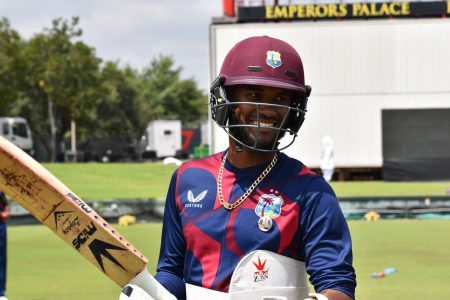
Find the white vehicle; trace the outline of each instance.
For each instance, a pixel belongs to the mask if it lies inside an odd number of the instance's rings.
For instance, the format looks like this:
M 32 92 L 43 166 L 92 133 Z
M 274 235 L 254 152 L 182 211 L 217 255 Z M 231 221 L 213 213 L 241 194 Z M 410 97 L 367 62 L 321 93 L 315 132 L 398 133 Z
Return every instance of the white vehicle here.
M 32 134 L 29 126 L 26 119 L 19 117 L 0 117 L 0 135 L 7 139 L 29 154 L 33 154 L 33 143 Z
M 146 132 L 144 137 L 145 141 L 145 147 L 144 158 L 158 158 L 171 157 L 176 156 L 178 151 L 181 151 L 182 147 L 182 128 L 180 120 L 156 120 L 149 123 L 146 129 Z

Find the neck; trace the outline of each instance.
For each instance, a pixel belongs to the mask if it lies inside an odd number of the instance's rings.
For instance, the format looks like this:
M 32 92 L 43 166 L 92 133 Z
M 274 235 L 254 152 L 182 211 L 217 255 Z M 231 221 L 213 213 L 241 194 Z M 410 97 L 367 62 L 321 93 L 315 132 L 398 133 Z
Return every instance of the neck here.
M 255 151 L 247 148 L 243 146 L 241 151 L 236 151 L 236 144 L 230 141 L 227 159 L 232 165 L 238 168 L 244 168 L 251 167 L 265 163 L 270 162 L 273 158 L 276 152 L 265 152 Z

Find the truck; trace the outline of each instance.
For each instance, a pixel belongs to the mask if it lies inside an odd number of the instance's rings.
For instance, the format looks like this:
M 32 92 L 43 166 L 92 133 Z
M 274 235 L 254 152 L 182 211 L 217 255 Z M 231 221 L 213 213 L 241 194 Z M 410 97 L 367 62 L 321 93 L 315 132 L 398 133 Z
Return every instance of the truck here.
M 33 154 L 33 142 L 32 133 L 26 119 L 21 117 L 0 117 L 0 135 L 13 143 L 26 152 L 31 155 Z
M 148 123 L 143 139 L 145 146 L 145 150 L 141 156 L 145 159 L 151 159 L 178 156 L 182 148 L 182 126 L 180 120 L 155 120 Z

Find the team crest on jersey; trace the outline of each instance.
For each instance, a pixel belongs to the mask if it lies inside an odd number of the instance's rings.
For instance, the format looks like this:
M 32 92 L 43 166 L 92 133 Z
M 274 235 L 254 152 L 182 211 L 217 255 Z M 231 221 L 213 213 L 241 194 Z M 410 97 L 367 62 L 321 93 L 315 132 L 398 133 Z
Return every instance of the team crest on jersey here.
M 189 202 L 184 205 L 185 208 L 190 207 L 202 208 L 203 204 L 201 203 L 200 202 L 206 197 L 208 190 L 205 190 L 196 196 L 195 197 L 193 193 L 190 189 L 187 194 L 187 199 L 188 201 Z
M 264 217 L 273 219 L 279 216 L 281 212 L 283 201 L 282 197 L 274 194 L 265 194 L 259 197 L 259 201 L 255 208 L 255 213 L 260 217 Z
M 265 280 L 269 278 L 269 270 L 270 269 L 266 268 L 266 261 L 268 260 L 261 261 L 260 257 L 258 255 L 258 261 L 256 262 L 252 261 L 257 270 L 253 273 L 254 282 L 257 282 Z
M 275 51 L 267 51 L 267 54 L 266 63 L 274 69 L 280 66 L 281 66 L 282 62 L 281 59 L 281 55 L 279 52 Z

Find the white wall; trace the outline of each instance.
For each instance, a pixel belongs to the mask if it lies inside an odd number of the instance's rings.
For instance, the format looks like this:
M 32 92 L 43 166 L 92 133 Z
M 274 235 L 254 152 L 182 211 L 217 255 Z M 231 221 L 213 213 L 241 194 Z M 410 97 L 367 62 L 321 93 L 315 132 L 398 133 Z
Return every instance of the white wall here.
M 288 41 L 297 49 L 304 63 L 306 83 L 313 87 L 305 123 L 300 130 L 298 141 L 285 151 L 312 167 L 319 166 L 322 137 L 327 134 L 334 138 L 336 165 L 341 167 L 360 166 L 382 166 L 381 110 L 392 108 L 450 108 L 450 19 L 442 19 L 415 19 L 301 22 L 277 23 L 229 24 L 211 26 L 211 79 L 215 77 L 226 54 L 233 45 L 244 38 L 256 35 L 268 35 Z M 228 138 L 221 128 L 213 126 L 212 148 L 214 152 L 227 148 Z

